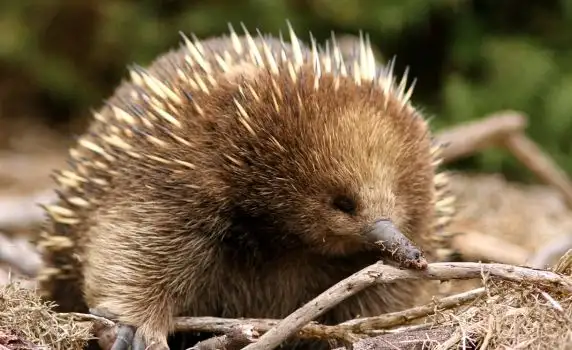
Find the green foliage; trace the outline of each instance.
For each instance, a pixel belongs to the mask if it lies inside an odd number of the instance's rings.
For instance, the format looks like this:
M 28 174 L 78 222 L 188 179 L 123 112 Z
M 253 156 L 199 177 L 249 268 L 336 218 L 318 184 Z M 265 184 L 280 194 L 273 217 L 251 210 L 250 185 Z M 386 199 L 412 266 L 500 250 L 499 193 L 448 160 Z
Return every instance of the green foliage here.
M 154 0 L 130 1 L 125 0 L 53 1 L 4 1 L 0 6 L 0 72 L 3 78 L 0 85 L 8 93 L 0 93 L 0 117 L 4 117 L 9 104 L 12 117 L 18 117 L 18 106 L 38 106 L 40 117 L 55 119 L 85 117 L 90 109 L 98 106 L 126 74 L 126 67 L 132 63 L 147 64 L 162 51 L 175 47 L 180 41 L 179 32 L 194 33 L 200 38 L 226 33 L 228 21 L 238 30 L 242 21 L 247 27 L 277 34 L 286 29 L 285 19 L 289 19 L 303 38 L 307 40 L 310 29 L 319 41 L 329 37 L 331 32 L 356 34 L 361 30 L 368 32 L 384 60 L 397 54 L 397 68 L 401 73 L 407 65 L 418 80 L 414 101 L 433 117 L 435 129 L 475 119 L 500 109 L 522 110 L 530 116 L 529 134 L 567 170 L 572 174 L 572 143 L 568 141 L 572 133 L 572 33 L 572 0 L 531 1 L 527 2 L 480 0 L 307 0 L 246 0 L 242 1 Z M 489 150 L 457 164 L 461 168 L 484 171 L 501 171 L 514 179 L 529 180 L 531 175 L 504 150 Z M 26 81 L 26 94 L 9 88 L 15 81 Z

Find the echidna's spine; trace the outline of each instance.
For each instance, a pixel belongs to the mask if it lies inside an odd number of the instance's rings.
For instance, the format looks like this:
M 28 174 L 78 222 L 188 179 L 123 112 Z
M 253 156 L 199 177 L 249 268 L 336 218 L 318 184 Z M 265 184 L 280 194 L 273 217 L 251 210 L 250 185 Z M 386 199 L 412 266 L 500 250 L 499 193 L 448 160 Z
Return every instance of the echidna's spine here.
M 432 229 L 431 237 L 437 251 L 437 259 L 447 259 L 451 252 L 450 247 L 450 242 L 451 236 L 446 230 L 449 224 L 454 220 L 456 212 L 456 208 L 455 204 L 456 198 L 450 187 L 450 178 L 446 171 L 439 171 L 439 167 L 442 162 L 441 154 L 444 146 L 436 142 L 433 147 L 433 163 L 435 171 L 434 181 L 435 191 L 435 218 Z
M 94 122 L 87 134 L 80 139 L 78 145 L 70 151 L 68 169 L 55 172 L 53 177 L 57 185 L 58 201 L 44 207 L 48 217 L 38 242 L 38 247 L 42 253 L 44 265 L 38 276 L 40 290 L 44 297 L 58 304 L 58 309 L 64 311 L 86 311 L 82 296 L 82 285 L 81 266 L 82 246 L 79 241 L 84 233 L 89 229 L 90 221 L 89 215 L 97 206 L 96 198 L 104 193 L 109 185 L 110 175 L 107 171 L 107 162 L 91 156 L 87 157 L 82 147 L 94 147 L 96 144 L 93 136 L 103 131 L 104 126 Z

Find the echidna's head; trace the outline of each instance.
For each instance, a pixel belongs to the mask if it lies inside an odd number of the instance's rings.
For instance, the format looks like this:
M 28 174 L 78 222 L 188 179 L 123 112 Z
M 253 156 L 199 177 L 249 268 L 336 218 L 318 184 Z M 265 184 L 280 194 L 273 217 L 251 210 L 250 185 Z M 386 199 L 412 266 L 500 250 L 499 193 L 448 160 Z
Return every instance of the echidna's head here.
M 261 74 L 240 92 L 236 89 L 222 97 L 227 115 L 235 117 L 233 127 L 229 127 L 227 154 L 223 155 L 228 165 L 230 187 L 233 193 L 234 227 L 240 232 L 246 232 L 257 239 L 278 245 L 304 247 L 321 254 L 336 255 L 354 253 L 372 246 L 372 240 L 383 230 L 393 226 L 417 243 L 428 230 L 433 214 L 433 170 L 431 151 L 431 142 L 426 123 L 409 105 L 405 105 L 394 95 L 385 94 L 380 86 L 373 87 L 367 81 L 357 86 L 351 77 L 341 78 L 338 84 L 333 76 L 323 75 L 316 89 L 312 68 L 307 67 L 298 73 L 296 83 L 286 74 L 275 76 Z

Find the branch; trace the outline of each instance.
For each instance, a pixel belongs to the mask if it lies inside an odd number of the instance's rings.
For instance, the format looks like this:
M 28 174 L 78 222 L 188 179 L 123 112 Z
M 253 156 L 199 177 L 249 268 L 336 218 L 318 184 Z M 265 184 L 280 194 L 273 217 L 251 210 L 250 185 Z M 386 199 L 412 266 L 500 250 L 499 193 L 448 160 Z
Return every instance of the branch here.
M 213 317 L 179 317 L 175 319 L 175 331 L 184 332 L 190 331 L 195 332 L 222 333 L 229 333 L 234 327 L 247 326 L 252 327 L 254 331 L 261 333 L 265 333 L 277 325 L 282 320 L 276 319 L 233 319 Z M 330 326 L 313 323 L 303 326 L 298 332 L 297 337 L 305 339 L 313 338 L 322 339 L 335 339 L 342 340 L 353 339 L 354 335 L 351 332 L 350 327 L 340 326 Z
M 363 339 L 353 343 L 352 346 L 353 350 L 368 350 L 375 349 L 384 350 L 407 349 L 426 349 L 428 345 L 433 344 L 437 345 L 442 343 L 451 337 L 455 330 L 453 327 L 440 327 L 436 328 L 419 330 L 408 330 L 401 332 L 391 333 L 369 338 Z M 335 350 L 346 350 L 343 347 L 334 349 Z
M 366 334 L 372 331 L 404 324 L 415 319 L 421 318 L 435 313 L 436 309 L 444 310 L 456 307 L 471 301 L 484 294 L 484 287 L 439 299 L 427 304 L 402 311 L 384 314 L 379 316 L 362 318 L 348 321 L 338 325 L 330 326 L 318 324 L 308 324 L 302 327 L 296 336 L 300 338 L 313 338 L 346 340 L 352 338 L 355 334 Z M 278 324 L 281 320 L 273 319 L 232 319 L 212 317 L 177 317 L 175 321 L 175 331 L 185 331 L 219 333 L 227 333 L 234 327 L 249 326 L 259 333 L 265 333 Z
M 561 192 L 568 206 L 572 208 L 572 182 L 567 175 L 535 142 L 525 135 L 524 131 L 527 125 L 527 119 L 524 114 L 514 111 L 503 111 L 485 117 L 479 120 L 450 128 L 437 133 L 436 137 L 441 143 L 449 145 L 442 150 L 443 163 L 448 163 L 460 158 L 473 154 L 480 150 L 496 145 L 504 147 L 515 157 L 527 167 L 538 177 L 547 184 L 556 188 Z
M 527 264 L 535 268 L 545 268 L 550 265 L 555 258 L 563 256 L 569 249 L 572 249 L 572 236 L 569 234 L 565 234 L 555 238 L 539 248 L 535 254 L 529 259 L 531 261 Z
M 56 196 L 54 192 L 48 189 L 26 196 L 4 196 L 0 197 L 0 228 L 7 229 L 11 229 L 25 227 L 41 222 L 45 216 L 44 212 L 39 205 L 39 203 L 47 203 L 56 199 Z
M 532 283 L 551 287 L 560 286 L 572 293 L 572 279 L 552 272 L 502 264 L 456 263 L 437 263 L 429 264 L 426 270 L 402 270 L 377 262 L 348 277 L 330 288 L 288 316 L 262 336 L 259 341 L 244 348 L 246 350 L 254 350 L 273 349 L 312 320 L 320 316 L 347 298 L 375 284 L 386 283 L 393 283 L 398 281 L 423 279 L 434 280 L 469 279 L 480 278 L 483 273 L 501 279 L 522 283 Z
M 460 232 L 452 236 L 450 244 L 453 249 L 462 255 L 465 260 L 472 261 L 486 261 L 518 265 L 524 265 L 530 254 L 526 250 L 519 246 L 506 241 L 498 237 L 488 235 L 475 231 L 456 227 L 450 232 Z
M 566 173 L 557 166 L 555 162 L 536 145 L 536 144 L 524 134 L 516 133 L 507 137 L 503 143 L 509 149 L 513 155 L 525 165 L 541 179 L 546 183 L 558 189 L 563 195 L 568 206 L 572 208 L 572 184 Z
M 187 350 L 240 350 L 245 346 L 256 341 L 258 334 L 253 328 L 252 326 L 235 326 L 224 335 L 207 339 L 198 343 Z
M 5 263 L 29 277 L 35 277 L 42 264 L 41 257 L 35 248 L 24 239 L 19 238 L 17 239 L 11 239 L 0 232 L 0 263 Z
M 460 158 L 471 155 L 478 151 L 489 147 L 497 143 L 509 134 L 522 131 L 526 128 L 527 122 L 526 117 L 521 113 L 514 111 L 502 111 L 483 118 L 483 119 L 447 129 L 437 133 L 436 138 L 442 143 L 449 145 L 442 150 L 443 163 L 448 163 Z
M 382 332 L 392 333 L 399 332 L 419 331 L 427 328 L 427 324 L 412 326 L 389 330 L 381 330 L 395 326 L 405 324 L 413 320 L 434 314 L 438 310 L 442 311 L 465 304 L 485 294 L 485 288 L 479 288 L 473 290 L 435 300 L 427 304 L 398 312 L 389 313 L 373 317 L 369 317 L 352 320 L 336 325 L 324 325 L 312 323 L 302 327 L 296 336 L 302 339 L 334 339 L 354 343 L 359 339 L 358 334 L 365 335 L 378 335 Z M 213 337 L 194 346 L 200 349 L 208 349 L 219 346 L 231 347 L 238 343 L 244 346 L 255 341 L 259 334 L 267 332 L 279 323 L 279 319 L 234 319 L 211 317 L 177 317 L 174 321 L 174 332 L 200 332 L 224 334 L 223 336 Z M 93 325 L 93 332 L 99 338 L 99 342 L 105 344 L 102 348 L 110 347 L 114 342 L 116 337 L 121 336 L 116 333 L 114 322 L 106 318 L 90 314 L 74 313 L 61 313 L 58 315 L 71 317 L 77 321 L 90 321 Z M 243 337 L 236 334 L 237 329 L 246 331 L 246 335 L 253 334 L 247 338 L 253 340 L 242 344 Z
M 343 327 L 357 333 L 363 333 L 370 330 L 386 328 L 406 323 L 413 320 L 435 313 L 436 309 L 444 310 L 456 307 L 469 302 L 485 294 L 485 288 L 483 287 L 458 294 L 449 296 L 424 305 L 397 312 L 385 314 L 379 316 L 355 319 L 341 323 L 338 327 Z
M 438 309 L 442 311 L 468 303 L 484 294 L 485 288 L 480 288 L 443 298 L 424 305 L 401 311 L 373 317 L 362 318 L 348 321 L 338 325 L 331 326 L 312 323 L 302 327 L 296 336 L 300 338 L 334 339 L 353 342 L 357 339 L 356 334 L 368 334 L 377 335 L 382 329 L 404 324 L 413 320 L 434 314 Z M 174 332 L 195 332 L 222 333 L 226 335 L 218 338 L 212 342 L 228 341 L 228 335 L 232 336 L 237 329 L 251 330 L 254 336 L 269 331 L 281 321 L 277 319 L 234 319 L 211 317 L 176 317 L 175 322 Z M 114 331 L 115 323 L 106 318 L 89 314 L 75 313 L 62 313 L 58 315 L 71 317 L 77 321 L 89 321 L 93 323 L 94 333 L 100 338 L 107 335 L 110 329 Z M 106 340 L 106 344 L 113 344 L 116 333 Z M 404 326 L 403 330 L 418 330 L 419 324 L 413 328 Z M 386 332 L 398 332 L 400 329 Z M 202 346 L 206 346 L 211 343 L 203 343 Z

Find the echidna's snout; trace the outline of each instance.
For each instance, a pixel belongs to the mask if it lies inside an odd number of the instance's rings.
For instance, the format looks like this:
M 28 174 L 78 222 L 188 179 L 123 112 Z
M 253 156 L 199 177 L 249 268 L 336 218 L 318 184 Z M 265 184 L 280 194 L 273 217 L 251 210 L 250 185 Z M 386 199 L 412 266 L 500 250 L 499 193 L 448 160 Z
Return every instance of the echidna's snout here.
M 365 236 L 368 241 L 372 243 L 376 243 L 380 241 L 386 242 L 392 239 L 391 238 L 402 234 L 398 228 L 388 219 L 379 219 L 381 220 L 376 220 L 366 232 Z
M 369 229 L 365 232 L 365 236 L 368 241 L 381 247 L 383 251 L 389 252 L 394 260 L 405 267 L 425 268 L 427 263 L 420 248 L 416 247 L 414 243 L 412 242 L 389 220 L 382 219 L 374 222 Z

